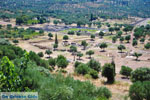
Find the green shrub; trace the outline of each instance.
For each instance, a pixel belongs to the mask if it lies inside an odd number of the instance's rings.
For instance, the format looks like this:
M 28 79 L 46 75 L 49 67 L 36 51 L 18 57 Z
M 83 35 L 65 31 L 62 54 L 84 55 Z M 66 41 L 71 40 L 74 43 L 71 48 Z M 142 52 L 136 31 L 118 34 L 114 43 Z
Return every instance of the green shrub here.
M 0 44 L 3 45 L 9 45 L 10 43 L 8 40 L 4 39 L 0 39 Z
M 14 42 L 15 44 L 20 42 L 17 40 L 13 40 L 13 44 Z
M 101 71 L 101 64 L 97 61 L 93 59 L 91 59 L 87 64 L 89 67 L 97 71 L 97 72 Z
M 122 66 L 120 72 L 120 74 L 127 76 L 127 77 L 131 75 L 132 69 L 130 67 L 126 66 Z
M 56 65 L 56 59 L 52 58 L 51 57 L 48 61 L 50 66 L 52 66 L 54 68 Z
M 74 66 L 75 68 L 79 66 L 81 64 L 83 64 L 81 62 L 77 61 L 74 63 Z
M 150 81 L 150 68 L 140 67 L 142 68 L 137 68 L 136 70 L 131 73 L 131 80 L 132 82 L 141 81 L 141 82 L 146 81 Z
M 43 52 L 40 52 L 38 53 L 39 57 L 43 57 L 44 56 Z
M 76 33 L 73 31 L 68 31 L 69 36 L 70 35 L 74 35 Z
M 91 69 L 90 68 L 89 73 L 92 77 L 92 78 L 97 79 L 98 77 L 98 72 L 93 69 Z
M 150 43 L 148 43 L 143 46 L 147 49 L 150 49 Z
M 60 55 L 57 57 L 56 63 L 58 67 L 65 68 L 68 66 L 68 62 L 66 58 L 64 56 Z
M 84 75 L 88 73 L 90 69 L 89 68 L 86 64 L 81 64 L 74 70 L 79 74 L 80 74 Z
M 104 87 L 100 87 L 96 90 L 96 94 L 98 98 L 105 97 L 108 99 L 112 96 L 112 94 L 110 90 L 108 88 Z M 104 98 L 104 100 L 105 100 L 105 99 Z
M 150 81 L 138 82 L 140 81 L 136 82 L 130 86 L 129 93 L 129 97 L 130 95 L 131 100 L 150 100 Z

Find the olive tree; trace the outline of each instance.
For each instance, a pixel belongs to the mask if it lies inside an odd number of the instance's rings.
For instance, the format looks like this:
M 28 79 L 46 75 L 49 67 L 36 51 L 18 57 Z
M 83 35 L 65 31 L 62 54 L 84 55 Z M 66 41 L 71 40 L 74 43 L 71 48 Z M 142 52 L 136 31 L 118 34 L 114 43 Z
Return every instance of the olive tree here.
M 115 81 L 115 77 L 114 66 L 112 64 L 106 63 L 102 68 L 102 76 L 106 77 L 107 79 L 107 83 L 113 83 Z

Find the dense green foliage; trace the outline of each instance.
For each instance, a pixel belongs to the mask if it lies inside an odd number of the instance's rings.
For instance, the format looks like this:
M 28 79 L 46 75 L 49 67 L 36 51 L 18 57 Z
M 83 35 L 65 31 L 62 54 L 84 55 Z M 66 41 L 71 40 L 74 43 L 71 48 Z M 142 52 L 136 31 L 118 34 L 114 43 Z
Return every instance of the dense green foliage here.
M 150 68 L 140 67 L 142 68 L 137 68 L 136 70 L 131 73 L 131 80 L 132 82 L 141 81 L 141 82 L 146 81 L 150 81 Z
M 97 72 L 101 71 L 101 64 L 97 61 L 95 59 L 91 59 L 87 64 L 89 67 L 97 71 Z
M 135 82 L 135 83 L 131 85 L 129 92 L 129 97 L 130 95 L 131 100 L 149 100 L 150 98 L 150 81 L 145 81 L 143 82 Z
M 115 72 L 114 67 L 112 64 L 106 63 L 102 68 L 102 76 L 106 77 L 107 79 L 108 84 L 109 83 L 113 83 L 115 80 L 115 74 L 114 70 Z
M 8 28 L 4 28 L 0 29 L 0 38 L 16 38 L 29 39 L 33 37 L 38 35 L 42 35 L 44 33 L 37 32 L 34 30 L 29 28 L 27 29 L 14 27 L 10 27 L 8 30 Z
M 148 0 L 132 0 L 128 1 L 124 0 L 109 0 L 105 1 L 101 0 L 44 0 L 40 1 L 32 0 L 1 0 L 0 4 L 1 8 L 0 13 L 0 17 L 3 18 L 18 17 L 16 18 L 20 21 L 18 22 L 24 22 L 20 16 L 28 15 L 29 16 L 24 18 L 29 20 L 26 21 L 25 19 L 25 22 L 33 24 L 36 23 L 44 23 L 47 16 L 55 17 L 60 19 L 66 24 L 77 23 L 78 25 L 79 26 L 84 25 L 86 22 L 90 26 L 89 22 L 98 18 L 96 17 L 109 18 L 124 18 L 128 17 L 128 15 L 132 16 L 145 17 L 150 17 L 149 8 L 149 4 Z M 98 27 L 101 27 L 101 25 L 98 25 Z M 95 4 L 97 5 L 99 6 L 95 6 Z M 33 18 L 37 18 L 37 20 L 35 19 Z
M 32 92 L 37 91 L 39 95 L 39 100 L 86 100 L 90 99 L 91 100 L 95 100 L 98 98 L 110 98 L 111 96 L 111 92 L 106 88 L 96 87 L 92 84 L 89 82 L 82 82 L 78 80 L 74 80 L 73 78 L 69 77 L 64 77 L 60 74 L 52 75 L 48 69 L 45 69 L 50 66 L 48 65 L 55 66 L 57 62 L 58 64 L 59 62 L 58 66 L 63 67 L 60 62 L 63 62 L 67 59 L 63 56 L 58 56 L 57 59 L 50 58 L 48 61 L 44 60 L 41 59 L 36 53 L 32 52 L 27 53 L 20 48 L 12 45 L 0 44 L 0 52 L 3 52 L 0 59 L 0 83 L 1 83 L 0 87 L 0 91 L 5 92 L 11 92 L 15 91 L 22 92 Z M 92 72 L 91 70 L 91 75 L 94 78 L 98 77 L 97 76 L 94 71 Z M 40 62 L 47 62 L 48 66 L 46 67 Z M 60 61 L 63 60 L 65 60 L 64 61 Z
M 132 69 L 130 67 L 126 66 L 122 66 L 120 72 L 120 74 L 124 75 L 128 77 L 131 75 Z

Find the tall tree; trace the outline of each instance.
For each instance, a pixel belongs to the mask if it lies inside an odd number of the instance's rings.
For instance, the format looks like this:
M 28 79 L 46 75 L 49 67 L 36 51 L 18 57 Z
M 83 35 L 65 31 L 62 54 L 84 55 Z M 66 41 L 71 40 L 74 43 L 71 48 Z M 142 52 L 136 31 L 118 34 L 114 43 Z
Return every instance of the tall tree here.
M 55 44 L 59 45 L 58 44 L 57 34 L 57 32 L 55 35 Z

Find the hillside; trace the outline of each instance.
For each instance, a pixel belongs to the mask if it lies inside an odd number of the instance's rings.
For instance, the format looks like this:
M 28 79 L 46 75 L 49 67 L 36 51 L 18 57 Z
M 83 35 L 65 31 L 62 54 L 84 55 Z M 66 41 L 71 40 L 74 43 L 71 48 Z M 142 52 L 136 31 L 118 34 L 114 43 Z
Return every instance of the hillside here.
M 67 24 L 76 23 L 81 20 L 84 22 L 82 23 L 89 23 L 87 22 L 91 21 L 91 14 L 93 14 L 95 18 L 99 17 L 106 18 L 118 18 L 123 19 L 121 18 L 126 18 L 129 16 L 146 17 L 150 17 L 150 8 L 148 0 L 96 0 L 98 1 L 94 0 L 2 0 L 0 1 L 0 5 L 1 11 L 0 9 L 1 15 L 0 13 L 1 18 L 14 17 L 22 15 L 28 15 L 32 17 L 35 16 L 49 16 L 59 18 L 64 22 Z

